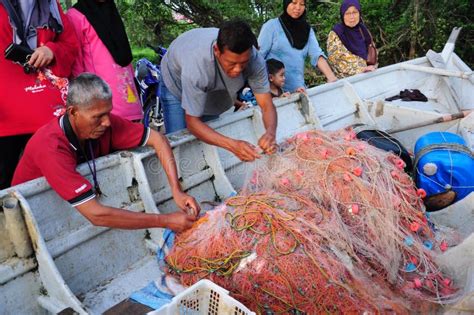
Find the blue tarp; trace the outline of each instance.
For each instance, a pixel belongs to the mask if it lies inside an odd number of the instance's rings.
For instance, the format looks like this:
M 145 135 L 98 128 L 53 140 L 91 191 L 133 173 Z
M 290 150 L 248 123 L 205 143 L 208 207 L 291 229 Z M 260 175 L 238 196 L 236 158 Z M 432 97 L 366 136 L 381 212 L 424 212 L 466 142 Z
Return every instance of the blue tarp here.
M 157 309 L 171 302 L 171 301 L 174 296 L 169 293 L 164 291 L 166 289 L 165 276 L 164 272 L 161 278 L 158 283 L 161 287 L 161 289 L 157 286 L 157 282 L 153 281 L 151 282 L 145 287 L 138 291 L 132 293 L 130 298 L 140 303 L 150 307 L 154 309 Z M 166 229 L 163 235 L 164 243 L 162 247 L 157 251 L 157 258 L 159 267 L 162 268 L 164 267 L 165 263 L 164 259 L 172 247 L 174 242 L 175 234 L 172 230 Z

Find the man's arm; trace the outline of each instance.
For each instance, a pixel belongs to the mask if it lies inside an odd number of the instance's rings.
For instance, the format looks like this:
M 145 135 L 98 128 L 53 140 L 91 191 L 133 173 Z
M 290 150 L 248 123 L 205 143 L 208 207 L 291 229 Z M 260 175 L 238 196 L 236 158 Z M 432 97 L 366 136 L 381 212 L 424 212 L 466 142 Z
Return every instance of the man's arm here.
M 90 221 L 94 225 L 114 228 L 127 229 L 161 228 L 168 228 L 176 232 L 180 232 L 190 228 L 197 218 L 179 211 L 168 214 L 152 214 L 137 212 L 139 213 L 126 210 L 105 206 L 101 204 L 94 198 L 77 206 L 76 209 Z
M 277 119 L 277 115 L 275 107 L 273 103 L 272 98 L 270 93 L 264 93 L 260 94 L 255 94 L 256 99 L 258 104 L 261 108 L 262 112 L 263 123 L 266 131 L 264 135 L 260 138 L 258 143 L 265 153 L 270 154 L 274 153 L 276 150 L 276 137 Z
M 182 191 L 178 179 L 176 163 L 170 146 L 165 136 L 155 131 L 150 129 L 150 134 L 148 139 L 146 145 L 153 147 L 166 173 L 174 199 L 178 206 L 186 212 L 179 211 L 168 214 L 152 214 L 130 211 L 111 207 L 100 204 L 95 197 L 75 207 L 83 215 L 93 224 L 97 226 L 104 226 L 113 228 L 130 229 L 155 228 L 169 228 L 177 232 L 183 231 L 191 227 L 194 221 L 196 221 L 200 208 L 195 199 Z
M 209 144 L 221 147 L 234 153 L 240 160 L 245 161 L 252 161 L 260 157 L 256 150 L 256 147 L 246 141 L 233 139 L 225 136 L 217 132 L 201 121 L 200 117 L 190 116 L 192 115 L 185 114 L 186 125 L 188 130 L 199 139 Z
M 176 164 L 171 147 L 166 137 L 160 133 L 150 129 L 150 135 L 146 144 L 147 145 L 153 147 L 160 161 L 167 176 L 170 187 L 175 201 L 179 208 L 187 212 L 191 210 L 193 215 L 197 216 L 200 211 L 200 207 L 194 198 L 183 192 L 179 183 Z

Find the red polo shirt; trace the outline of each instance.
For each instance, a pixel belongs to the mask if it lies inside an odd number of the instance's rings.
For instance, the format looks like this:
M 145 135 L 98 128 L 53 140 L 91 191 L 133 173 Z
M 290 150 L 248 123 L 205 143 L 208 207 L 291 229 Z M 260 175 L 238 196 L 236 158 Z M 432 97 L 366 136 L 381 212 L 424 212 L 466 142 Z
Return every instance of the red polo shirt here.
M 82 152 L 78 147 L 77 140 L 67 120 L 64 115 L 59 118 L 55 118 L 36 132 L 27 144 L 23 155 L 17 167 L 11 185 L 15 185 L 44 176 L 50 185 L 63 199 L 68 201 L 75 207 L 95 197 L 91 183 L 76 171 L 77 165 L 81 162 Z M 106 155 L 114 151 L 134 148 L 141 145 L 145 145 L 148 140 L 150 130 L 141 124 L 132 122 L 111 114 L 110 119 L 111 125 L 99 139 L 92 141 L 93 154 L 95 158 Z M 85 148 L 86 154 L 88 154 L 88 148 Z M 89 162 L 92 167 L 92 161 Z M 100 176 L 98 180 L 100 184 Z

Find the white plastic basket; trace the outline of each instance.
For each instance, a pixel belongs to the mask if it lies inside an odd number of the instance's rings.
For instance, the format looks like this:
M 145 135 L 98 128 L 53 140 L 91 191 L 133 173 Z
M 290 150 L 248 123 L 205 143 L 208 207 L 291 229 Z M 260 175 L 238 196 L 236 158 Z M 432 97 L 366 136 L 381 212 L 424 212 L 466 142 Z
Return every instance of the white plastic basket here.
M 242 304 L 230 296 L 229 297 L 228 291 L 209 280 L 203 279 L 191 286 L 173 298 L 169 304 L 155 311 L 147 313 L 150 315 L 229 315 L 255 315 L 255 313 L 251 311 Z

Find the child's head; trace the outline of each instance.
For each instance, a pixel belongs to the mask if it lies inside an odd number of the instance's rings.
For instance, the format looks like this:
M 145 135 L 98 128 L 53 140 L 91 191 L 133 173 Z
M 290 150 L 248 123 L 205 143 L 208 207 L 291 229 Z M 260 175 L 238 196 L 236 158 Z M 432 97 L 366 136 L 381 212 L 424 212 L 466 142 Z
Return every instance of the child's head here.
M 274 59 L 268 59 L 266 62 L 269 78 L 270 84 L 272 84 L 279 88 L 283 88 L 285 81 L 285 69 L 284 65 L 281 61 Z

